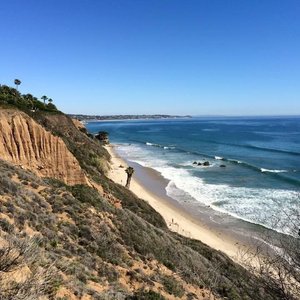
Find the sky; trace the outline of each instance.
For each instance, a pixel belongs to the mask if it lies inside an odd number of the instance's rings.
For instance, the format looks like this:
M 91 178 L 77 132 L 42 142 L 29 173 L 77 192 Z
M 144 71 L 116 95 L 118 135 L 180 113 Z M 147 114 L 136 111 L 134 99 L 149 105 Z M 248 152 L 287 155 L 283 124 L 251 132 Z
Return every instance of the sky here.
M 105 0 L 7 0 L 0 3 L 0 84 L 12 85 L 15 78 L 22 80 L 20 91 L 40 97 L 44 94 L 53 99 L 58 108 L 67 113 L 97 114 L 101 115 L 118 114 L 153 114 L 157 113 L 183 115 L 271 115 L 300 114 L 300 0 Z

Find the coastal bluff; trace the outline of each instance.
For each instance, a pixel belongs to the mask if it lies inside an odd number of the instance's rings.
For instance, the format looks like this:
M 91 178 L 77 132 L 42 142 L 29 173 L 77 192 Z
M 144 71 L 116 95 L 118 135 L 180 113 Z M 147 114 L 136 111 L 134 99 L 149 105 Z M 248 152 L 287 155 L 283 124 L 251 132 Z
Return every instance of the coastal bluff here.
M 0 109 L 0 157 L 9 162 L 19 165 L 24 168 L 33 171 L 38 175 L 44 177 L 52 177 L 70 185 L 81 184 L 88 184 L 88 180 L 79 164 L 77 160 L 68 149 L 62 139 L 45 130 L 44 128 L 23 112 L 12 109 Z
M 28 101 L 28 95 L 22 95 L 15 89 L 0 84 L 0 252 L 9 255 L 0 255 L 0 299 L 17 299 L 22 291 L 22 299 L 54 299 L 91 300 L 95 299 L 146 300 L 222 300 L 267 300 L 282 299 L 281 294 L 265 285 L 262 279 L 251 273 L 221 251 L 212 248 L 202 241 L 203 235 L 196 236 L 199 240 L 169 229 L 166 220 L 150 203 L 144 192 L 139 195 L 109 177 L 110 168 L 119 168 L 125 177 L 124 169 L 114 162 L 103 141 L 60 111 L 32 97 L 32 102 Z M 12 274 L 22 274 L 24 282 L 18 282 Z M 17 258 L 11 263 L 11 253 L 17 253 Z M 176 216 L 170 216 L 177 222 Z M 11 268 L 5 268 L 10 264 Z

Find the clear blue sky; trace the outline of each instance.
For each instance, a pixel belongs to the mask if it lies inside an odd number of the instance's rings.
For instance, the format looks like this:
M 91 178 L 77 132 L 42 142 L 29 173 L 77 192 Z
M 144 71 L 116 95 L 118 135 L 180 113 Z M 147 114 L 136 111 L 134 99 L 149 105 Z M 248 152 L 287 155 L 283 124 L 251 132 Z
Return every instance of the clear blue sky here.
M 44 94 L 52 98 L 59 108 L 67 113 L 112 114 L 142 113 L 251 115 L 274 114 L 300 114 L 300 0 L 293 0 L 105 0 L 18 0 L 1 1 L 0 12 L 0 84 L 11 84 L 16 77 L 22 81 L 19 91 L 40 96 Z

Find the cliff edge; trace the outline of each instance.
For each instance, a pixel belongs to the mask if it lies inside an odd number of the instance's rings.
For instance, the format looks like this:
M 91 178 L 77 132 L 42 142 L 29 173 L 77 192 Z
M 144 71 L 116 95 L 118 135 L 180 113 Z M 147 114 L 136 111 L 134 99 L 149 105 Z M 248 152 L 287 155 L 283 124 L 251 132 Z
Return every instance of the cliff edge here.
M 0 110 L 0 157 L 5 160 L 19 165 L 34 172 L 38 175 L 44 177 L 52 177 L 60 180 L 69 185 L 82 184 L 88 184 L 88 180 L 80 166 L 77 160 L 67 148 L 63 140 L 47 131 L 26 114 L 20 111 L 11 109 Z

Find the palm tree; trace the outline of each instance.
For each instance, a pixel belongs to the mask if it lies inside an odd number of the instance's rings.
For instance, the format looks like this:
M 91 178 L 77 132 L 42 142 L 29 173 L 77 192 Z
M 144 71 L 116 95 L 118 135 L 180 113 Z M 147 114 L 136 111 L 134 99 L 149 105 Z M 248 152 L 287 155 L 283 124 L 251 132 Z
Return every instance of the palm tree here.
M 48 97 L 44 95 L 44 96 L 41 97 L 42 101 L 43 99 L 44 105 L 45 103 L 48 98 Z
M 53 101 L 50 97 L 48 100 L 48 103 L 52 103 Z
M 132 176 L 134 172 L 134 168 L 130 167 L 127 167 L 125 171 L 127 174 L 127 179 L 125 187 L 129 189 L 131 180 L 132 178 Z
M 34 105 L 34 103 L 35 99 L 32 94 L 25 94 L 27 95 L 23 95 L 23 99 L 27 102 L 27 106 L 28 104 L 31 109 L 33 109 Z
M 22 82 L 18 79 L 15 79 L 14 82 L 15 86 L 16 84 L 16 88 L 18 91 L 18 87 L 21 83 Z

